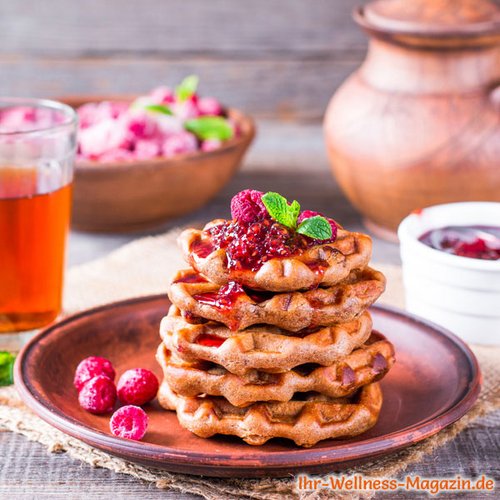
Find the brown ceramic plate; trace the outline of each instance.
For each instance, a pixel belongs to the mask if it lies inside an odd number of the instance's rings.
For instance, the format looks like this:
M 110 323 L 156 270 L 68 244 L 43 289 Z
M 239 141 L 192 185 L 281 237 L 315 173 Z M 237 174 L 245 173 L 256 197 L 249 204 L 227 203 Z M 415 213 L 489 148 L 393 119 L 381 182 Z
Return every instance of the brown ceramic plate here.
M 109 416 L 94 416 L 79 408 L 72 380 L 75 367 L 83 357 L 101 355 L 111 359 L 120 375 L 127 368 L 146 367 L 161 375 L 154 356 L 159 341 L 158 328 L 161 317 L 166 313 L 169 303 L 164 297 L 155 296 L 129 300 L 90 310 L 68 318 L 46 329 L 26 345 L 18 357 L 15 369 L 15 383 L 25 403 L 42 418 L 59 429 L 105 451 L 132 461 L 171 471 L 225 477 L 283 476 L 300 471 L 315 472 L 331 472 L 392 452 L 417 442 L 437 432 L 458 419 L 468 411 L 476 399 L 480 389 L 480 372 L 474 355 L 462 341 L 440 328 L 399 311 L 382 307 L 372 308 L 375 327 L 382 332 L 395 344 L 398 362 L 383 381 L 384 402 L 379 421 L 373 429 L 361 436 L 346 440 L 328 440 L 308 449 L 302 449 L 285 440 L 273 440 L 260 447 L 252 447 L 235 438 L 221 436 L 209 439 L 198 438 L 179 426 L 175 413 L 162 410 L 155 404 L 146 408 L 150 418 L 149 430 L 141 443 L 113 437 L 108 428 Z

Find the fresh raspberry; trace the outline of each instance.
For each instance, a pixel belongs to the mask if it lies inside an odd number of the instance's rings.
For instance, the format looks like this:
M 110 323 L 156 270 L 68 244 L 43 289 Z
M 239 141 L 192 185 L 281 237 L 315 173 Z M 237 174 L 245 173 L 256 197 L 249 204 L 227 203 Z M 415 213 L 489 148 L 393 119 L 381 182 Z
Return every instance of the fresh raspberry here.
M 139 139 L 135 145 L 134 154 L 135 158 L 142 160 L 153 158 L 159 155 L 160 151 L 160 145 L 157 140 L 149 139 Z
M 220 115 L 223 113 L 223 109 L 221 105 L 218 100 L 212 97 L 203 97 L 198 99 L 197 104 L 200 115 Z
M 158 380 L 154 374 L 148 370 L 140 368 L 128 370 L 121 375 L 117 385 L 118 397 L 122 403 L 127 404 L 137 405 L 139 406 L 145 404 L 155 398 L 158 390 L 159 385 Z
M 324 215 L 320 213 L 315 211 L 309 210 L 303 210 L 299 215 L 297 220 L 297 224 L 300 224 L 303 220 L 316 216 L 322 216 Z
M 81 390 L 78 397 L 79 403 L 81 407 L 93 414 L 101 414 L 108 413 L 112 411 L 116 402 L 116 396 L 117 396 L 115 384 L 111 379 L 104 375 L 98 375 L 87 382 Z
M 263 192 L 247 189 L 236 194 L 231 201 L 231 212 L 232 218 L 237 220 L 238 222 L 247 223 L 255 222 L 263 219 L 269 215 L 262 201 Z
M 110 361 L 103 357 L 91 356 L 81 361 L 76 369 L 74 379 L 74 386 L 79 392 L 89 380 L 99 375 L 104 375 L 113 381 L 115 377 L 115 371 Z
M 297 224 L 300 224 L 303 220 L 316 216 L 320 216 L 326 218 L 330 225 L 332 230 L 332 236 L 331 241 L 334 241 L 336 239 L 337 231 L 338 227 L 336 223 L 333 219 L 326 217 L 321 213 L 315 211 L 309 210 L 305 210 L 300 213 L 300 214 L 297 220 Z
M 204 141 L 203 141 L 201 145 L 201 150 L 204 152 L 209 152 L 218 149 L 221 145 L 222 143 L 223 142 L 217 139 L 209 139 Z
M 196 137 L 192 134 L 188 132 L 180 132 L 167 137 L 163 143 L 162 150 L 163 156 L 170 158 L 179 154 L 186 153 L 194 152 L 198 150 L 198 145 Z
M 148 417 L 144 410 L 138 406 L 128 405 L 120 408 L 113 414 L 110 420 L 110 430 L 114 436 L 134 440 L 141 440 L 144 436 L 147 430 L 148 424 Z
M 175 96 L 173 91 L 169 87 L 163 86 L 159 86 L 152 90 L 149 95 L 154 102 L 158 104 L 169 104 L 175 102 Z

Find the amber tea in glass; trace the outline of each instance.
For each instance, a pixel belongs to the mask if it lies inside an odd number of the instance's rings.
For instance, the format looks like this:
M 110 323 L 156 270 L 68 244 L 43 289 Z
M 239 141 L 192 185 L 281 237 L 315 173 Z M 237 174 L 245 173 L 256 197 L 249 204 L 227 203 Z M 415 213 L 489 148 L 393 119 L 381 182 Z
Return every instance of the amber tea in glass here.
M 69 224 L 71 201 L 71 188 L 75 150 L 76 120 L 74 110 L 64 105 L 50 101 L 9 99 L 0 101 L 0 333 L 9 333 L 30 330 L 46 325 L 56 318 L 61 308 L 65 247 Z

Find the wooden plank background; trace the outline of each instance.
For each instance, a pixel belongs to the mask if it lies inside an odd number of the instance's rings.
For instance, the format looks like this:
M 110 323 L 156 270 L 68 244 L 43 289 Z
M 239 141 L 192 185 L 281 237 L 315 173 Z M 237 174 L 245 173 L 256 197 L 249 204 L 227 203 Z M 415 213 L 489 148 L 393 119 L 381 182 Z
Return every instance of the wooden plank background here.
M 298 120 L 319 120 L 334 89 L 362 62 L 366 48 L 366 37 L 352 20 L 351 12 L 362 0 L 254 0 L 250 1 L 220 0 L 0 0 L 0 94 L 16 96 L 58 96 L 77 93 L 141 93 L 160 83 L 174 84 L 186 74 L 197 73 L 201 77 L 203 93 L 222 97 L 227 104 L 240 107 L 259 117 Z

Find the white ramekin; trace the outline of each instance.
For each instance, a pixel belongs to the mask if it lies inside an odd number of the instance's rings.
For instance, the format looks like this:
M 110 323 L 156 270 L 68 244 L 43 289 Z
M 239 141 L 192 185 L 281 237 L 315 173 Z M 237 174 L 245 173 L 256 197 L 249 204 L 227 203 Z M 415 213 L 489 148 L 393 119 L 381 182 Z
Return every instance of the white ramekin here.
M 406 304 L 408 311 L 421 316 L 447 328 L 468 342 L 475 343 L 500 345 L 500 260 L 492 261 L 455 256 L 429 247 L 417 239 L 427 231 L 448 226 L 467 226 L 471 225 L 500 226 L 500 203 L 492 202 L 466 202 L 432 206 L 411 214 L 402 221 L 398 230 L 406 296 Z

